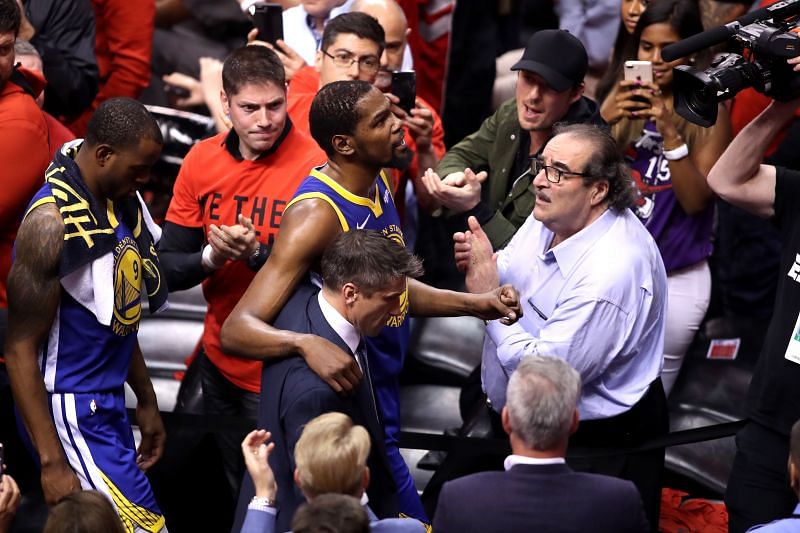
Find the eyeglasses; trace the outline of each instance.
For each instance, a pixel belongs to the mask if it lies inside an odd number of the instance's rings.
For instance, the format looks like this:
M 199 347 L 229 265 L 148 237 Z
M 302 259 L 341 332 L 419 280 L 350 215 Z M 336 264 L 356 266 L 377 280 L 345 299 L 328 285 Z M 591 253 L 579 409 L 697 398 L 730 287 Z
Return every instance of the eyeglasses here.
M 359 70 L 365 73 L 371 74 L 377 72 L 380 67 L 380 59 L 375 56 L 366 56 L 358 58 L 352 53 L 345 51 L 341 51 L 333 55 L 322 49 L 322 53 L 331 58 L 336 66 L 344 69 L 349 68 L 355 63 L 358 63 Z
M 572 175 L 584 177 L 589 177 L 590 175 L 586 173 L 569 171 L 570 170 L 565 170 L 549 165 L 545 165 L 543 160 L 539 157 L 532 157 L 530 163 L 531 172 L 534 176 L 543 170 L 547 181 L 558 184 L 561 180 L 563 175 Z

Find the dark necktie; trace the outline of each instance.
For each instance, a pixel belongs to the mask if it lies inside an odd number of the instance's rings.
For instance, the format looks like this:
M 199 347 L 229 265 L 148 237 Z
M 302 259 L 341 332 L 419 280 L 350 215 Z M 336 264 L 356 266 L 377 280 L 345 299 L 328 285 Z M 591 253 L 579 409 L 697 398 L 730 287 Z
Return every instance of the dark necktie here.
M 374 391 L 369 366 L 367 351 L 367 347 L 362 337 L 355 354 L 362 371 L 364 383 L 368 390 L 368 395 L 372 409 L 378 422 L 381 423 L 381 418 L 377 407 L 377 403 L 374 395 Z

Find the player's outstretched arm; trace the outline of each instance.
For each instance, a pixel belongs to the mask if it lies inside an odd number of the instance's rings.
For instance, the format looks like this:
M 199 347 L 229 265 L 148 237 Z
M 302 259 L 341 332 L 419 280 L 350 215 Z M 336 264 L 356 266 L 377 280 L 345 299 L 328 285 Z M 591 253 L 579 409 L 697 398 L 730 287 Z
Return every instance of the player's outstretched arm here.
M 37 362 L 39 348 L 46 340 L 59 303 L 60 287 L 58 273 L 64 233 L 62 217 L 54 204 L 44 204 L 30 213 L 22 223 L 16 239 L 16 258 L 8 278 L 9 325 L 5 351 L 6 363 L 16 404 L 41 461 L 41 481 L 46 501 L 51 505 L 67 494 L 80 489 L 80 483 L 66 461 L 49 412 L 43 378 Z
M 224 351 L 246 358 L 261 359 L 299 354 L 305 358 L 311 368 L 337 392 L 352 390 L 362 377 L 354 358 L 330 342 L 318 336 L 275 329 L 271 325 L 302 279 L 308 275 L 308 270 L 318 262 L 327 246 L 341 231 L 341 226 L 335 213 L 325 201 L 308 199 L 293 205 L 284 212 L 279 233 L 267 262 L 260 270 L 224 324 L 220 334 Z

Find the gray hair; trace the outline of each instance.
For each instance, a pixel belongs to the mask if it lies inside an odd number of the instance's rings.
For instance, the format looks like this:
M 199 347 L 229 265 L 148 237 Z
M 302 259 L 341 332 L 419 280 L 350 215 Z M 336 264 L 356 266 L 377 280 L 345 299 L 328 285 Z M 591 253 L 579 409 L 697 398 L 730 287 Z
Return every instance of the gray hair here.
M 522 360 L 510 379 L 507 391 L 507 405 L 510 422 L 514 432 L 528 448 L 543 451 L 551 449 L 569 437 L 574 414 L 581 391 L 581 378 L 577 371 L 561 358 L 542 356 L 527 356 Z
M 580 139 L 591 143 L 594 148 L 582 172 L 588 175 L 582 178 L 585 185 L 589 185 L 594 182 L 605 180 L 610 185 L 605 200 L 614 211 L 621 212 L 634 205 L 637 193 L 636 185 L 631 176 L 630 170 L 616 142 L 607 129 L 591 124 L 555 124 L 553 132 L 555 136 L 565 134 L 573 135 Z

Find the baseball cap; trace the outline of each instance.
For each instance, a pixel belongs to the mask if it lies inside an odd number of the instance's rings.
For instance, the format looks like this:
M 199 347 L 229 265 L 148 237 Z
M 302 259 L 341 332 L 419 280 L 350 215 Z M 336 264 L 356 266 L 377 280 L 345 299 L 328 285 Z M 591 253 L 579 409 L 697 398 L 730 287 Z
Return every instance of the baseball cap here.
M 560 92 L 568 90 L 582 82 L 588 68 L 588 58 L 586 50 L 580 40 L 565 30 L 546 29 L 536 32 L 529 39 L 521 59 L 510 68 L 514 71 L 521 70 L 533 72 L 543 77 L 550 87 Z

